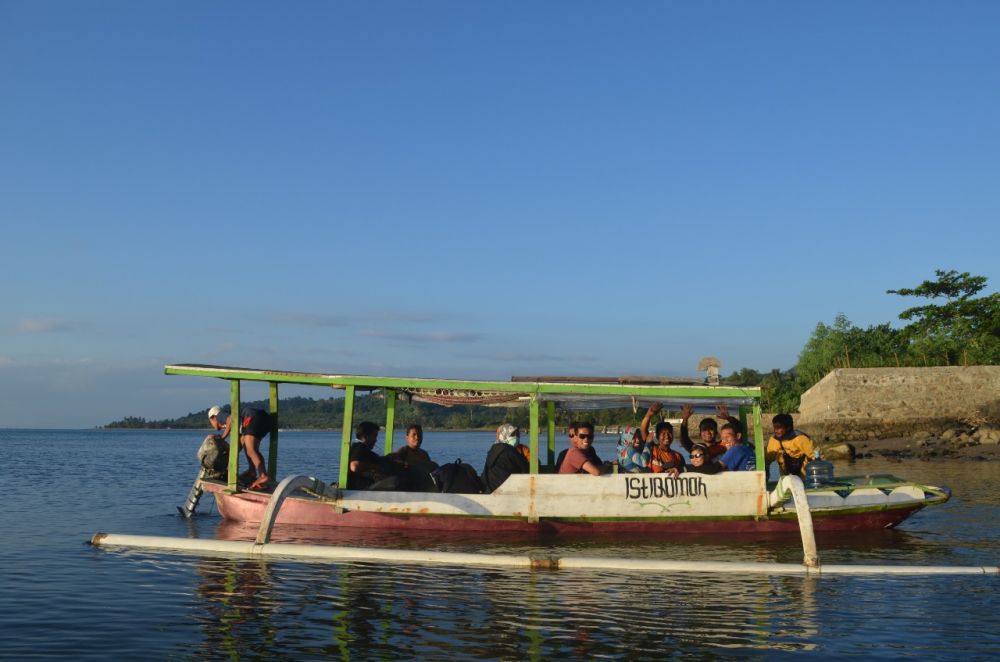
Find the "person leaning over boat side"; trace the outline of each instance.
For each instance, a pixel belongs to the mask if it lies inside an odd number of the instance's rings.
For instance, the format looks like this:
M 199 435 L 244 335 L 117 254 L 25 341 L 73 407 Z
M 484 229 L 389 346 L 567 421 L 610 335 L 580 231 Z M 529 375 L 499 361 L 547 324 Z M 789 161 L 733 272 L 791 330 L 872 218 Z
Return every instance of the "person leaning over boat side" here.
M 651 456 L 651 445 L 644 443 L 641 431 L 638 427 L 628 440 L 626 433 L 619 441 L 617 454 L 619 467 L 623 472 L 632 473 L 647 473 L 651 471 L 649 467 Z
M 264 461 L 259 449 L 262 439 L 271 432 L 271 417 L 268 412 L 253 408 L 243 408 L 239 415 L 240 420 L 239 443 L 243 448 L 253 474 L 250 481 L 249 488 L 254 489 L 266 487 L 269 480 Z M 213 406 L 208 411 L 208 418 L 213 429 L 222 431 L 214 437 L 218 440 L 227 440 L 231 430 L 232 416 L 227 417 L 225 423 L 220 420 L 223 415 L 221 407 Z
M 772 422 L 774 434 L 769 440 L 765 452 L 766 462 L 768 466 L 772 461 L 777 460 L 781 475 L 795 474 L 805 476 L 805 465 L 813 459 L 814 453 L 814 446 L 812 440 L 805 434 L 795 429 L 792 417 L 786 413 L 780 413 L 773 417 Z
M 718 424 L 712 417 L 706 417 L 699 422 L 699 435 L 701 442 L 709 450 L 709 454 L 713 460 L 723 454 L 727 449 L 717 440 Z M 682 420 L 680 435 L 681 446 L 690 453 L 693 443 L 688 431 L 688 421 L 694 411 L 694 407 L 689 404 L 682 406 L 681 414 Z M 717 415 L 740 429 L 739 419 L 730 415 L 727 406 L 719 404 L 717 408 Z
M 347 489 L 362 490 L 394 490 L 399 488 L 400 484 L 399 478 L 391 466 L 391 462 L 375 453 L 373 449 L 378 438 L 379 426 L 369 421 L 359 423 L 356 429 L 356 440 L 352 445 L 349 452 L 348 479 Z
M 496 431 L 496 441 L 492 445 L 487 455 L 482 474 L 482 478 L 485 488 L 485 493 L 492 493 L 512 474 L 528 473 L 530 468 L 528 459 L 518 450 L 519 442 L 519 429 L 510 424 L 503 424 Z
M 700 444 L 695 444 L 690 452 L 690 456 L 691 462 L 683 467 L 685 473 L 717 474 L 723 470 L 718 463 L 709 461 L 707 448 Z
M 592 443 L 594 439 L 594 424 L 589 422 L 584 422 L 571 425 L 575 431 L 570 440 L 572 446 L 568 450 L 559 468 L 559 474 L 569 474 L 588 473 L 595 476 L 608 472 L 609 468 L 599 461 L 594 462 L 592 458 L 596 456 L 596 452 L 592 455 L 588 452 L 592 447 Z
M 756 460 L 754 450 L 741 442 L 741 435 L 737 427 L 730 423 L 726 423 L 720 430 L 721 442 L 727 451 L 716 460 L 724 471 L 753 471 L 756 467 Z

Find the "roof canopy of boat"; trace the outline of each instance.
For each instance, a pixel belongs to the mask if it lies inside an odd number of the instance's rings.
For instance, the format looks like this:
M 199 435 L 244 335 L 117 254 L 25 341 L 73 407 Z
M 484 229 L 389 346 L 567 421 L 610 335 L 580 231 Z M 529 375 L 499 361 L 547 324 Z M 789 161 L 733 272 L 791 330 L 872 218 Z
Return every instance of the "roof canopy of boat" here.
M 532 400 L 544 403 L 553 402 L 561 409 L 592 410 L 619 407 L 644 408 L 657 401 L 669 409 L 678 409 L 684 404 L 691 404 L 699 412 L 711 412 L 718 404 L 750 406 L 760 399 L 760 386 L 705 385 L 702 379 L 679 377 L 625 376 L 621 377 L 549 376 L 516 376 L 506 381 L 392 377 L 280 371 L 194 364 L 172 364 L 165 367 L 166 374 L 212 377 L 231 380 L 324 386 L 342 390 L 352 387 L 359 391 L 391 391 L 399 398 L 445 405 L 528 406 Z

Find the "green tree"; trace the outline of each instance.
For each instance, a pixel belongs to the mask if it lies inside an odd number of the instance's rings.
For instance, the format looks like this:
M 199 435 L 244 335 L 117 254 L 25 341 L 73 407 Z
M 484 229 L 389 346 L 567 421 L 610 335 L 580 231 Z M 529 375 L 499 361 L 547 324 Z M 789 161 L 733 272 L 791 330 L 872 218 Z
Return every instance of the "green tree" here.
M 1000 293 L 976 297 L 987 285 L 987 277 L 973 276 L 965 272 L 935 270 L 937 280 L 923 282 L 915 288 L 903 288 L 886 292 L 902 296 L 914 296 L 935 300 L 944 298 L 945 303 L 930 303 L 906 309 L 899 315 L 900 319 L 911 321 L 903 330 L 910 352 L 923 360 L 925 365 L 986 364 L 1000 363 Z

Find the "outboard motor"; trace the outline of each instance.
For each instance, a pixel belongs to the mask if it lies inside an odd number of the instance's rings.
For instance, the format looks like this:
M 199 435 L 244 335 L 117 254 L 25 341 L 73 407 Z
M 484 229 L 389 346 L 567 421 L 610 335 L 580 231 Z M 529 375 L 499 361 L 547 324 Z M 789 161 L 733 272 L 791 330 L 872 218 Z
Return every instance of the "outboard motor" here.
M 197 452 L 197 456 L 201 467 L 205 470 L 205 478 L 225 480 L 228 472 L 228 464 L 229 444 L 224 440 L 216 439 L 214 435 L 207 435 Z
M 226 441 L 218 439 L 213 435 L 207 435 L 196 453 L 200 466 L 199 472 L 191 488 L 183 506 L 177 506 L 178 510 L 183 517 L 188 518 L 192 517 L 204 492 L 201 486 L 201 480 L 207 478 L 225 480 L 228 473 L 228 456 L 229 446 Z
M 806 465 L 805 470 L 805 478 L 804 483 L 806 488 L 818 488 L 833 482 L 834 470 L 833 463 L 819 459 L 815 459 Z

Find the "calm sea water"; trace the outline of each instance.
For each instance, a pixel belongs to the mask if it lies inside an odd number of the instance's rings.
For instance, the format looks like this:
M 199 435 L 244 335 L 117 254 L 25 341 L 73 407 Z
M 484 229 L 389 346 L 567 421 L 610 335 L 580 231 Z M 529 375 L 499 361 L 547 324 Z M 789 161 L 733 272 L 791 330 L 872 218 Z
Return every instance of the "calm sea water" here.
M 0 444 L 6 464 L 0 559 L 0 658 L 151 659 L 560 659 L 696 657 L 773 657 L 785 655 L 948 658 L 1000 656 L 1000 577 L 785 577 L 658 574 L 642 570 L 644 558 L 801 562 L 798 538 L 703 538 L 574 540 L 462 539 L 367 532 L 340 533 L 325 540 L 344 544 L 521 554 L 541 552 L 621 557 L 623 572 L 542 572 L 348 563 L 329 565 L 100 550 L 87 545 L 94 532 L 230 538 L 254 533 L 221 522 L 207 496 L 196 519 L 184 520 L 176 513 L 198 471 L 194 455 L 204 433 L 177 431 L 50 431 L 0 430 Z M 839 473 L 892 473 L 954 488 L 950 503 L 921 512 L 894 531 L 819 539 L 821 559 L 828 563 L 996 565 L 1000 558 L 1000 465 L 973 462 L 899 463 L 871 461 L 836 466 Z M 307 473 L 331 480 L 336 475 L 338 434 L 284 432 L 279 474 Z M 492 436 L 486 433 L 427 433 L 424 446 L 437 461 L 462 459 L 480 466 Z M 312 539 L 316 532 L 277 527 L 274 539 Z M 611 457 L 612 439 L 597 443 L 602 456 Z

